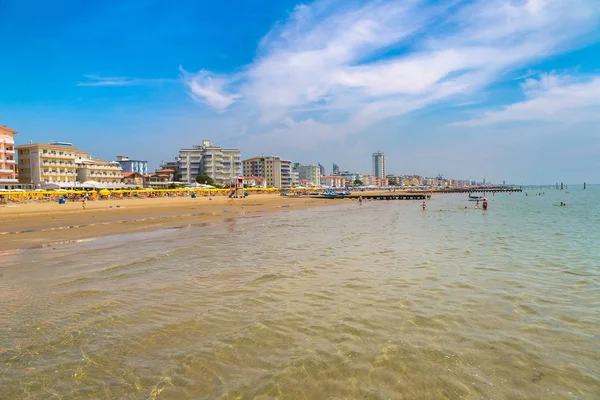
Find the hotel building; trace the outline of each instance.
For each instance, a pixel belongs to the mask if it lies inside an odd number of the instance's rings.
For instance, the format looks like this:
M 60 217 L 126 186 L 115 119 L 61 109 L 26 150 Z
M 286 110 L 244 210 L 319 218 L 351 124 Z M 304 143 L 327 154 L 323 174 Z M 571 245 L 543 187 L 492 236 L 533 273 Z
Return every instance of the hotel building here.
M 27 144 L 17 146 L 18 156 L 19 181 L 23 184 L 32 185 L 37 188 L 44 187 L 51 184 L 61 187 L 75 187 L 77 175 L 75 160 L 79 157 L 88 153 L 82 152 L 69 143 L 56 142 L 49 144 Z
M 372 157 L 373 171 L 373 176 L 374 176 L 381 179 L 385 177 L 386 175 L 386 163 L 385 154 L 382 152 L 375 152 L 377 153 L 373 153 Z
M 0 189 L 9 189 L 20 184 L 17 178 L 17 173 L 14 140 L 14 136 L 18 132 L 4 126 L 0 126 Z
M 296 164 L 295 169 L 299 174 L 299 179 L 300 181 L 304 180 L 308 180 L 312 182 L 316 187 L 321 185 L 321 165 L 306 165 Z
M 91 158 L 87 153 L 79 152 L 77 155 L 76 164 L 77 180 L 81 185 L 82 187 L 91 186 L 98 188 L 117 188 L 122 186 L 122 168 L 120 163 L 116 161 L 110 161 L 95 159 Z
M 324 186 L 332 188 L 341 188 L 345 187 L 345 179 L 342 177 L 338 175 L 332 175 L 330 176 L 322 176 L 321 179 L 321 184 Z
M 291 160 L 283 159 L 278 156 L 262 156 L 249 159 L 243 161 L 244 176 L 252 176 L 265 178 L 267 187 L 286 189 L 291 188 L 293 178 Z
M 201 145 L 195 145 L 190 149 L 181 149 L 177 161 L 177 171 L 180 175 L 181 182 L 193 183 L 197 175 L 209 175 L 217 185 L 223 185 L 231 183 L 234 178 L 242 175 L 241 158 L 241 152 L 237 149 L 223 149 L 220 147 L 212 145 L 209 140 L 204 140 Z
M 144 175 L 148 174 L 148 161 L 142 160 L 133 160 L 126 156 L 117 156 L 117 162 L 121 165 L 123 173 L 129 172 L 133 172 Z

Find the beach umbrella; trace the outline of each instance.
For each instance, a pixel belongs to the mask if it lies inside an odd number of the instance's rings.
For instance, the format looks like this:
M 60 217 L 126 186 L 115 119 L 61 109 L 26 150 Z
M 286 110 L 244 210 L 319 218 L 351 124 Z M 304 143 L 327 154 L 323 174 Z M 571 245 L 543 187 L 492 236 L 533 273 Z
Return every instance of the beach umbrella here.
M 110 195 L 110 191 L 105 189 L 103 189 L 99 191 L 99 194 L 102 196 L 106 196 Z

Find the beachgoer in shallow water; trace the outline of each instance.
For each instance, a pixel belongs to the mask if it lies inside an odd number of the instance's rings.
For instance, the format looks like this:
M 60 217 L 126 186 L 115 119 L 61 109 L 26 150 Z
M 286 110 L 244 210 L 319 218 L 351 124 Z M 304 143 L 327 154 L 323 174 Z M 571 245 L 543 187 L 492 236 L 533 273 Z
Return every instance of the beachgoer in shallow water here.
M 488 202 L 486 198 L 484 198 L 483 201 L 483 210 L 487 210 L 488 204 Z
M 426 209 L 427 206 L 425 201 L 423 201 L 421 205 L 423 210 L 427 210 Z
M 359 200 L 359 205 L 362 205 L 363 200 L 362 196 L 359 196 L 358 202 Z
M 477 204 L 473 207 L 477 209 L 479 208 L 479 200 L 477 200 L 476 203 Z

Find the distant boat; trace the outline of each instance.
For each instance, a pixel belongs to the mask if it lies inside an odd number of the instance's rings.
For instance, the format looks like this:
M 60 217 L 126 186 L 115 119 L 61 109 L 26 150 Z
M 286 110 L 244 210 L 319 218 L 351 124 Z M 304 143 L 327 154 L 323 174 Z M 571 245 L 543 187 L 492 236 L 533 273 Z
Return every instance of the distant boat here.
M 484 197 L 482 194 L 481 196 L 477 195 L 472 196 L 474 195 L 469 194 L 469 196 L 468 200 L 471 201 L 481 201 L 485 198 Z

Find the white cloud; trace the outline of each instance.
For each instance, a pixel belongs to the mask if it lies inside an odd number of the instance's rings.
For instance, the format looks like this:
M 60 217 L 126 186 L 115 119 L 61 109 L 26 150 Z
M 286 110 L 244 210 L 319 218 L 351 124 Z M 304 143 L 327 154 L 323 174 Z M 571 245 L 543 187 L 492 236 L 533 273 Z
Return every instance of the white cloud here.
M 596 0 L 499 0 L 449 1 L 437 6 L 426 0 L 383 0 L 366 3 L 323 1 L 297 7 L 288 20 L 275 26 L 259 43 L 257 59 L 240 74 L 216 77 L 205 71 L 187 77 L 186 83 L 196 98 L 219 110 L 224 110 L 243 95 L 243 103 L 265 127 L 291 117 L 298 121 L 315 121 L 330 128 L 333 136 L 342 127 L 344 132 L 352 132 L 385 118 L 399 116 L 441 101 L 453 100 L 464 103 L 472 96 L 510 72 L 527 66 L 531 63 L 586 44 L 586 35 L 598 26 L 600 11 L 600 2 Z M 272 131 L 284 140 L 287 134 L 286 129 L 278 128 Z M 326 138 L 328 129 L 319 129 L 321 138 Z M 234 86 L 239 94 L 230 94 L 226 89 Z M 300 125 L 294 125 L 293 133 L 297 131 Z
M 526 99 L 503 107 L 499 110 L 486 112 L 479 118 L 454 124 L 458 126 L 477 126 L 513 122 L 541 121 L 570 123 L 575 122 L 583 122 L 591 120 L 600 120 L 600 76 L 596 76 L 582 80 L 578 80 L 573 77 L 553 74 L 542 75 L 539 79 L 528 79 L 522 86 Z
M 224 90 L 228 84 L 228 79 L 214 75 L 207 71 L 202 70 L 197 73 L 193 74 L 186 71 L 181 67 L 182 78 L 189 90 L 190 95 L 196 100 L 204 103 L 215 109 L 222 111 L 226 109 L 242 96 L 228 93 Z
M 142 78 L 120 77 L 103 77 L 95 75 L 84 75 L 84 77 L 89 80 L 82 82 L 78 82 L 76 86 L 130 86 L 149 85 L 162 83 L 169 82 L 173 82 L 173 79 L 153 78 Z

